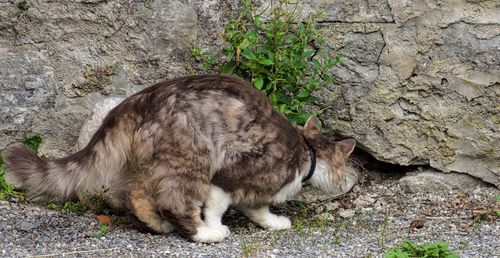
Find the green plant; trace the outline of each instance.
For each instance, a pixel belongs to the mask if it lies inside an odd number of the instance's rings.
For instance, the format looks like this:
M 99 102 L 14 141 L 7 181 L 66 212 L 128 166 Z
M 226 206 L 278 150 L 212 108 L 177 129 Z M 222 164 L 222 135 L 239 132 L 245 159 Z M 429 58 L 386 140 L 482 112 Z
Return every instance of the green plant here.
M 68 201 L 70 202 L 66 202 L 62 207 L 62 210 L 68 212 L 76 213 L 79 214 L 83 214 L 87 209 L 87 207 L 83 204 L 80 202 L 76 202 Z
M 417 245 L 408 240 L 393 248 L 389 249 L 385 255 L 385 258 L 408 258 L 412 257 L 439 258 L 458 258 L 458 253 L 449 251 L 449 246 L 447 243 L 443 242 L 430 243 L 422 245 Z
M 26 0 L 24 0 L 20 2 L 19 1 L 18 5 L 17 5 L 20 10 L 25 11 L 26 11 L 31 7 Z
M 306 225 L 306 222 L 304 220 L 300 219 L 295 219 L 294 224 L 294 229 L 295 227 L 296 231 L 300 231 L 299 232 L 303 230 Z
M 336 234 L 334 237 L 333 241 L 331 242 L 335 245 L 339 245 L 341 242 L 340 236 Z
M 342 220 L 340 223 L 339 228 L 345 231 L 349 230 L 350 226 L 349 221 L 347 220 Z
M 100 238 L 105 236 L 110 230 L 110 226 L 104 223 L 99 223 L 98 227 L 99 233 L 95 236 L 99 238 Z
M 259 243 L 257 243 L 252 240 L 247 240 L 243 243 L 242 248 L 242 257 L 255 257 L 260 247 Z
M 10 197 L 19 196 L 22 194 L 21 193 L 16 191 L 13 185 L 8 184 L 5 180 L 4 175 L 4 168 L 3 163 L 1 159 L 1 153 L 0 156 L 0 200 L 5 200 L 9 198 Z
M 87 203 L 90 207 L 93 212 L 98 215 L 109 215 L 113 213 L 113 211 L 107 204 L 105 197 L 102 195 L 93 195 L 95 196 L 91 196 L 89 202 Z M 104 191 L 103 194 L 105 193 Z
M 47 208 L 51 210 L 55 210 L 59 211 L 62 210 L 62 206 L 58 204 L 52 203 L 51 203 L 47 205 Z
M 28 138 L 23 141 L 24 144 L 29 147 L 36 153 L 38 153 L 39 148 L 41 144 L 43 141 L 43 136 L 40 134 L 38 133 Z
M 496 195 L 496 201 L 499 202 L 500 202 L 500 195 Z M 499 216 L 500 216 L 500 210 L 496 209 L 498 210 L 495 210 L 496 215 Z
M 315 224 L 321 229 L 325 229 L 328 225 L 329 221 L 329 217 L 328 213 L 322 213 L 324 214 L 320 214 L 316 216 L 315 217 Z
M 387 235 L 386 231 L 389 225 L 389 219 L 387 215 L 388 214 L 386 214 L 382 223 L 379 227 L 380 231 L 380 234 L 378 240 L 378 244 L 381 249 L 385 248 L 385 243 L 387 239 Z
M 251 0 L 242 0 L 243 6 L 238 17 L 229 21 L 225 26 L 224 37 L 226 44 L 221 51 L 223 56 L 217 56 L 194 47 L 192 51 L 192 57 L 202 63 L 205 71 L 234 74 L 251 81 L 254 86 L 266 95 L 275 108 L 286 115 L 292 123 L 303 124 L 311 115 L 321 113 L 317 111 L 307 111 L 303 108 L 317 99 L 312 94 L 324 85 L 332 83 L 333 78 L 329 73 L 329 69 L 340 62 L 340 54 L 331 59 L 323 46 L 324 41 L 317 31 L 316 19 L 320 14 L 310 15 L 306 20 L 299 20 L 297 8 L 293 11 L 289 11 L 286 1 L 280 1 L 271 7 L 270 15 L 265 19 L 260 14 L 256 14 L 256 8 Z

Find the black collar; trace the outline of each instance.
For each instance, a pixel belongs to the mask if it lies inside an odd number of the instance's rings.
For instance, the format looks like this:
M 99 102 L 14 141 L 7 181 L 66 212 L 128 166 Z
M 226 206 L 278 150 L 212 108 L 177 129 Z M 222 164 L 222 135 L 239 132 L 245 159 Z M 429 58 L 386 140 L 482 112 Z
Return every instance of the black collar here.
M 311 145 L 308 141 L 304 139 L 306 144 L 308 147 L 310 159 L 311 163 L 309 172 L 308 172 L 307 176 L 302 179 L 302 182 L 304 182 L 310 179 L 313 175 L 315 170 L 316 164 L 316 156 L 314 148 Z

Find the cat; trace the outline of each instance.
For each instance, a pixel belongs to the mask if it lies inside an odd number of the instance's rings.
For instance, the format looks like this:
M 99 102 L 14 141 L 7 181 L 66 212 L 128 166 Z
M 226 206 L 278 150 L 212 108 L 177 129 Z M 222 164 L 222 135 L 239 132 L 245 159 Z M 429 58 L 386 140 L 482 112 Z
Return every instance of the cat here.
M 6 180 L 17 188 L 26 190 L 54 201 L 63 201 L 90 194 L 100 195 L 106 188 L 105 197 L 111 207 L 129 212 L 152 231 L 162 234 L 176 230 L 184 236 L 195 241 L 208 243 L 219 242 L 231 234 L 229 228 L 221 223 L 221 217 L 230 206 L 238 208 L 253 221 L 265 229 L 276 230 L 291 228 L 291 219 L 270 213 L 269 205 L 284 202 L 299 191 L 306 180 L 316 187 L 326 192 L 330 191 L 344 175 L 345 162 L 357 143 L 352 138 L 337 142 L 330 140 L 321 134 L 317 117 L 311 116 L 303 127 L 292 125 L 285 116 L 274 109 L 265 96 L 248 82 L 237 77 L 222 75 L 200 75 L 176 78 L 164 81 L 143 90 L 127 98 L 110 111 L 85 148 L 64 158 L 52 160 L 42 160 L 29 148 L 20 144 L 12 144 L 3 151 L 6 170 Z

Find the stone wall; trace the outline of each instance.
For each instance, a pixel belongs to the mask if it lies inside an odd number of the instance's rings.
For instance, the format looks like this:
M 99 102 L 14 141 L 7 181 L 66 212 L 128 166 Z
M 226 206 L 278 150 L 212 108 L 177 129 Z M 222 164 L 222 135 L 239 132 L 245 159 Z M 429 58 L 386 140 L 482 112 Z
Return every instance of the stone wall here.
M 345 57 L 345 64 L 335 71 L 338 86 L 325 90 L 322 107 L 331 107 L 323 117 L 329 129 L 339 135 L 355 137 L 363 148 L 379 160 L 402 165 L 429 165 L 444 172 L 455 171 L 469 174 L 499 186 L 500 170 L 500 104 L 500 1 L 373 1 L 369 0 L 341 8 L 334 2 L 311 4 L 312 9 L 324 6 L 326 14 L 323 31 L 328 37 L 330 46 L 333 50 L 342 52 Z
M 342 52 L 345 64 L 335 69 L 336 83 L 321 91 L 319 106 L 329 108 L 321 118 L 329 132 L 340 137 L 355 137 L 359 142 L 359 146 L 380 160 L 401 165 L 428 164 L 440 170 L 467 173 L 499 186 L 500 164 L 499 102 L 500 88 L 500 5 L 494 1 L 428 1 L 355 0 L 298 1 L 305 14 L 322 7 L 326 12 L 320 26 L 333 53 Z M 130 0 L 28 1 L 30 8 L 25 11 L 19 8 L 16 1 L 0 0 L 0 149 L 14 141 L 18 141 L 35 132 L 46 135 L 42 152 L 49 157 L 61 156 L 68 152 L 75 143 L 80 128 L 96 103 L 107 97 L 128 95 L 160 80 L 189 73 L 191 42 L 195 41 L 207 48 L 216 50 L 221 43 L 220 34 L 225 17 L 234 15 L 238 8 L 238 1 L 168 0 Z
M 17 1 L 0 1 L 0 149 L 11 142 L 21 140 L 35 132 L 40 132 L 46 137 L 42 152 L 50 157 L 64 155 L 74 144 L 81 126 L 87 118 L 96 102 L 108 96 L 128 95 L 163 79 L 186 74 L 191 44 L 195 40 L 208 46 L 210 42 L 218 42 L 222 16 L 234 9 L 237 4 L 202 0 L 182 1 L 178 0 L 130 1 L 81 0 L 73 1 L 28 1 L 30 7 L 26 12 L 20 9 Z

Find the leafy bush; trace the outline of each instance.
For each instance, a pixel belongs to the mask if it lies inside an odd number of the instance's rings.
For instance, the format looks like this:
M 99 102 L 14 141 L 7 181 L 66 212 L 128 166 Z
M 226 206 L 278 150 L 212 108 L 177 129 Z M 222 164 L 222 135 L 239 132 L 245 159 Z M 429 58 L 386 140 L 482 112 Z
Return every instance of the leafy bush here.
M 431 243 L 422 245 L 416 245 L 408 240 L 403 243 L 393 248 L 389 249 L 384 258 L 411 258 L 415 257 L 436 258 L 458 258 L 458 254 L 454 252 L 448 250 L 449 245 L 444 242 Z
M 312 93 L 326 84 L 333 83 L 333 78 L 329 73 L 329 69 L 340 62 L 340 55 L 330 58 L 323 47 L 324 41 L 318 33 L 316 20 L 319 14 L 310 15 L 306 20 L 298 20 L 298 11 L 290 11 L 284 0 L 271 7 L 270 15 L 265 20 L 260 14 L 256 14 L 256 8 L 250 0 L 242 0 L 243 6 L 238 17 L 229 21 L 225 27 L 224 38 L 226 44 L 221 51 L 223 55 L 217 56 L 194 46 L 191 56 L 203 64 L 204 72 L 219 72 L 233 74 L 251 81 L 253 85 L 267 96 L 274 107 L 287 116 L 292 123 L 304 123 L 308 117 L 319 112 L 308 112 L 304 110 L 304 106 L 317 100 Z

